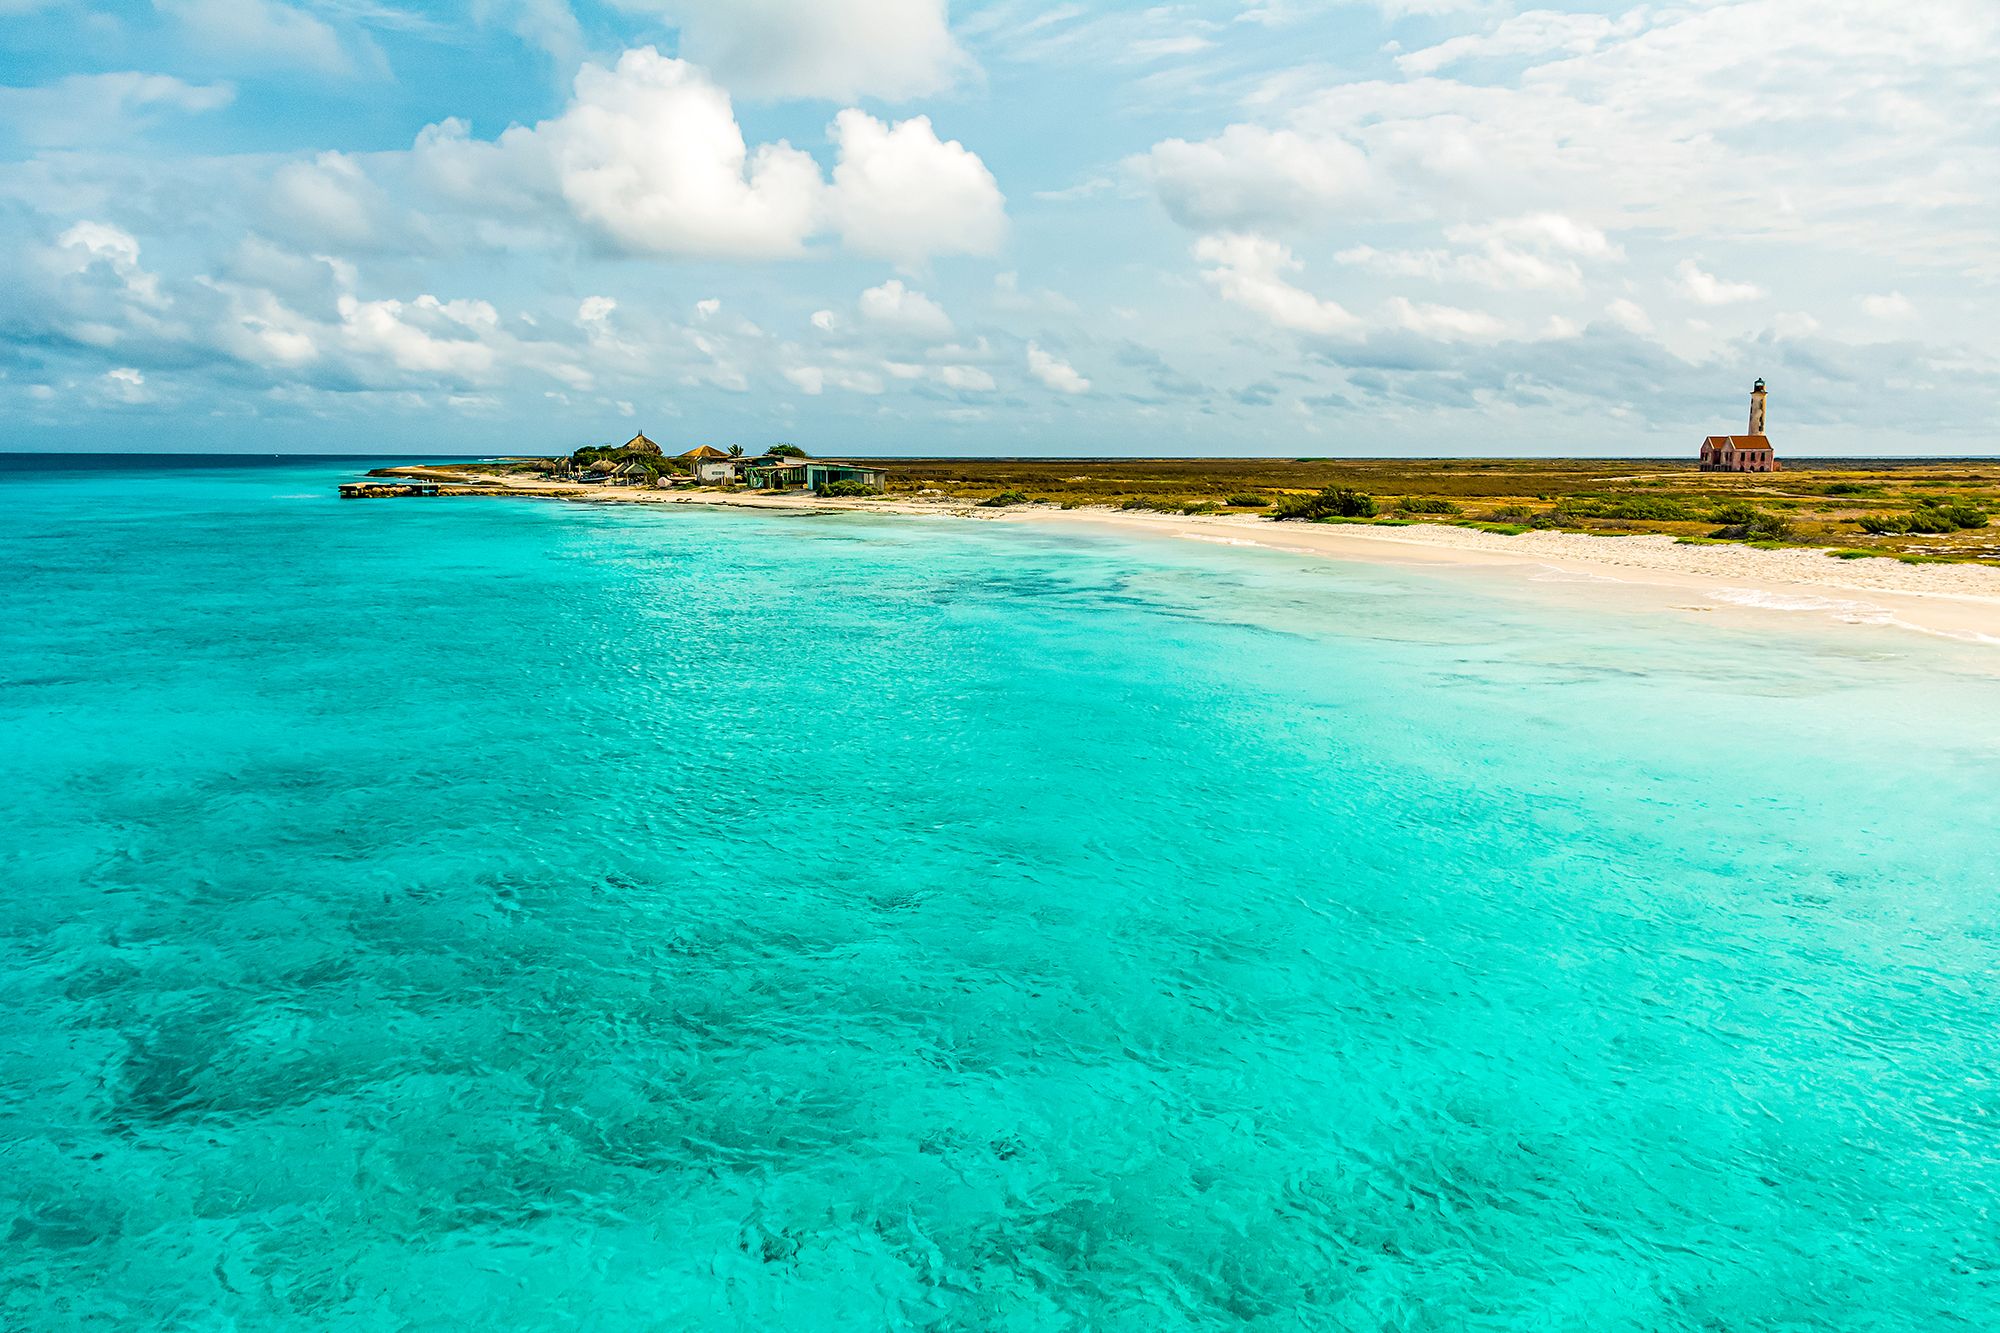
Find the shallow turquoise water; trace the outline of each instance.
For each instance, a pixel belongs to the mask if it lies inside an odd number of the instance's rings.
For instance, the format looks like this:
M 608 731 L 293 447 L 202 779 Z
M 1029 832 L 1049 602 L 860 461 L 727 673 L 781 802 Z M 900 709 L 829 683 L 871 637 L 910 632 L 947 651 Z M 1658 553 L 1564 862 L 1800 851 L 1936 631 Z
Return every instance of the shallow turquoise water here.
M 0 477 L 0 1326 L 25 1329 L 1927 1329 L 2000 1325 L 2000 933 L 1993 808 L 2000 781 L 2000 687 L 1980 651 L 1883 630 L 1770 629 L 1613 612 L 1519 586 L 1019 527 L 462 501 L 340 504 L 332 464 Z

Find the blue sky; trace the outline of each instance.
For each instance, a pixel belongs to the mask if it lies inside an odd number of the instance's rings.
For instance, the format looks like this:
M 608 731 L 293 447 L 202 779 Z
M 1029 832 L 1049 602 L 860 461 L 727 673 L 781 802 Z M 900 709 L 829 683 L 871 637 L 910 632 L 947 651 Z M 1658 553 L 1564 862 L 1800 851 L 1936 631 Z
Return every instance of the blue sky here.
M 0 448 L 529 453 L 647 433 L 667 443 L 796 441 L 823 453 L 982 454 L 1683 454 L 1705 433 L 1741 429 L 1751 379 L 1772 383 L 1771 433 L 1790 454 L 2000 453 L 2000 237 L 2000 7 L 1987 0 L 1702 0 L 1639 7 L 1470 0 L 1220 0 L 1140 7 L 1029 0 L 462 0 L 417 7 L 386 0 L 0 0 Z

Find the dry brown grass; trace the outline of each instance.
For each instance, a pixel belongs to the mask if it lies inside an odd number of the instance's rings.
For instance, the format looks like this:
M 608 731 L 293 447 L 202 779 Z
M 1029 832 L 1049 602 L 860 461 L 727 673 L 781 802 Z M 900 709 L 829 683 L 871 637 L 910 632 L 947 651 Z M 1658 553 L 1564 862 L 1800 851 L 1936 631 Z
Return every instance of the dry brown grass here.
M 1338 485 L 1376 496 L 1387 520 L 1405 499 L 1448 501 L 1461 511 L 1453 516 L 1411 515 L 1425 520 L 1552 525 L 1585 533 L 1660 532 L 1687 538 L 1708 538 L 1724 526 L 1713 513 L 1725 504 L 1747 504 L 1783 519 L 1796 543 L 1891 553 L 2000 559 L 2000 463 L 1874 460 L 1788 460 L 1777 474 L 1702 474 L 1692 463 L 1660 460 L 1524 459 L 876 459 L 890 473 L 892 494 L 928 493 L 972 502 L 1012 489 L 1040 501 L 1070 505 L 1143 505 L 1164 508 L 1224 507 L 1230 495 L 1253 492 L 1274 498 Z M 1856 520 L 1869 515 L 1908 513 L 1928 499 L 1973 505 L 1993 511 L 1996 526 L 1941 535 L 1874 536 L 1861 531 Z M 1679 520 L 1591 516 L 1588 511 L 1640 507 L 1620 503 L 1651 498 L 1679 504 L 1688 516 Z M 1860 488 L 1860 493 L 1828 494 L 1829 487 Z
M 2000 462 L 1921 460 L 1786 460 L 1779 474 L 1704 474 L 1687 461 L 1574 459 L 1046 459 L 893 458 L 871 460 L 889 472 L 889 494 L 972 504 L 1012 490 L 1037 501 L 1075 507 L 1101 505 L 1177 510 L 1227 510 L 1229 497 L 1252 493 L 1272 499 L 1336 486 L 1365 492 L 1379 501 L 1382 521 L 1399 521 L 1398 508 L 1408 501 L 1444 501 L 1457 513 L 1410 513 L 1411 519 L 1515 527 L 1538 526 L 1601 534 L 1656 532 L 1693 540 L 1710 539 L 1728 525 L 1718 510 L 1746 505 L 1784 522 L 1791 543 L 1902 556 L 2000 560 Z M 1906 514 L 1940 503 L 1971 506 L 1993 515 L 1993 526 L 1935 535 L 1873 535 L 1858 526 L 1863 517 Z M 455 467 L 457 473 L 520 470 L 521 462 Z

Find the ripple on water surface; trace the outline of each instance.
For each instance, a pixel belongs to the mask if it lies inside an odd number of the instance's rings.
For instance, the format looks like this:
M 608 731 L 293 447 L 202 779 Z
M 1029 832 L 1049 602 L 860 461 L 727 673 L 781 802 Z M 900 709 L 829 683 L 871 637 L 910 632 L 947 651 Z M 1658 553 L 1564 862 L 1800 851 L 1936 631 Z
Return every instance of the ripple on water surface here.
M 917 523 L 509 505 L 327 502 L 332 472 L 284 468 L 10 481 L 0 762 L 0 1309 L 9 1328 L 938 1328 L 1923 1329 L 2000 1323 L 2000 1098 L 1991 1069 L 1996 936 L 1989 808 L 2000 761 L 1995 684 L 1958 645 L 1687 625 L 1284 555 Z

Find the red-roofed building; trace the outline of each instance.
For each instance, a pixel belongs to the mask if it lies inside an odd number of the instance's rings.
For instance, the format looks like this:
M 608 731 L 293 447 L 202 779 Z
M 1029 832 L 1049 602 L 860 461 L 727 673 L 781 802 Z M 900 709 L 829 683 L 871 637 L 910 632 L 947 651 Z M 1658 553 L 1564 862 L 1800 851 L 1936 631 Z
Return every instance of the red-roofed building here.
M 1700 471 L 1773 472 L 1780 470 L 1774 448 L 1765 433 L 1766 384 L 1760 377 L 1753 386 L 1748 435 L 1708 436 L 1702 443 L 1699 456 Z
M 1740 435 L 1736 436 L 1710 436 L 1703 441 L 1700 454 L 1700 471 L 1774 472 L 1780 469 L 1768 437 L 1761 435 Z

